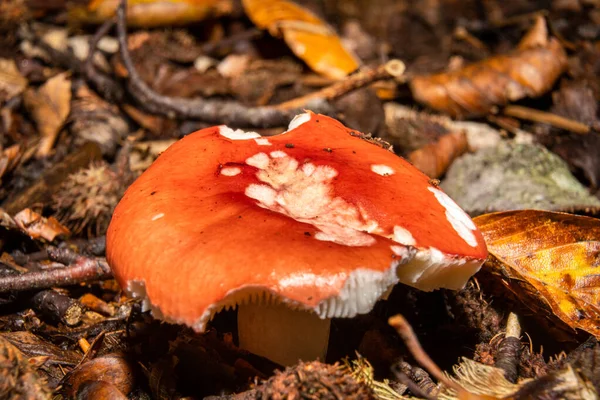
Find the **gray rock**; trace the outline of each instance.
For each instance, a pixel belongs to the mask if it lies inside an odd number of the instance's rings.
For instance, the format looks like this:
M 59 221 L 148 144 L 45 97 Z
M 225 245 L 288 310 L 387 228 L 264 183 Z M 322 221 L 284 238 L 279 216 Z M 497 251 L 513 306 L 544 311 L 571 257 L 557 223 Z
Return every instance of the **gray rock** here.
M 561 158 L 539 145 L 505 141 L 492 148 L 486 148 L 472 154 L 467 154 L 454 162 L 441 186 L 445 192 L 470 214 L 477 214 L 483 212 L 517 209 L 532 209 L 555 210 L 576 206 L 600 206 L 600 200 L 589 194 L 588 190 L 570 173 L 568 166 Z

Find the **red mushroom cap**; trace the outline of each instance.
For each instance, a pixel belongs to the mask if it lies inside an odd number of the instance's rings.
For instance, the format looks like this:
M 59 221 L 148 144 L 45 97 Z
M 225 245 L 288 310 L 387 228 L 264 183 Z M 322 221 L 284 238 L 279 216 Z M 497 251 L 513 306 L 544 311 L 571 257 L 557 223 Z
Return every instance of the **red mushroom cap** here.
M 115 210 L 107 235 L 107 258 L 120 284 L 132 294 L 147 296 L 155 315 L 166 320 L 190 325 L 200 332 L 215 312 L 256 296 L 275 298 L 297 308 L 313 310 L 322 317 L 349 317 L 369 311 L 380 296 L 399 281 L 424 290 L 432 290 L 439 287 L 458 289 L 479 269 L 487 254 L 483 238 L 470 218 L 426 176 L 406 161 L 391 152 L 360 138 L 359 134 L 331 118 L 309 112 L 295 117 L 286 133 L 268 138 L 222 126 L 207 128 L 187 136 L 170 147 L 132 184 Z

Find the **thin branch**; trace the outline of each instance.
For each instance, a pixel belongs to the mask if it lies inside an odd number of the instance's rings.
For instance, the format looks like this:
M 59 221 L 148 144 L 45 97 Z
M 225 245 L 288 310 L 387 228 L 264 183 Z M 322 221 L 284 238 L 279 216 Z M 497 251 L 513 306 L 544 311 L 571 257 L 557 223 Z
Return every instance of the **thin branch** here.
M 52 287 L 67 286 L 89 281 L 107 279 L 113 276 L 106 261 L 104 258 L 90 258 L 82 256 L 77 256 L 70 265 L 61 268 L 57 268 L 4 277 L 0 278 L 0 293 L 16 291 L 23 291 L 39 289 L 47 289 Z
M 554 114 L 522 106 L 510 105 L 503 108 L 503 114 L 509 116 L 540 123 L 545 123 L 554 126 L 554 127 L 567 130 L 577 134 L 588 134 L 591 130 L 590 126 L 580 122 Z
M 301 108 L 315 99 L 333 100 L 351 92 L 355 90 L 366 86 L 377 81 L 393 78 L 401 82 L 405 70 L 405 66 L 403 62 L 397 59 L 393 59 L 384 64 L 372 69 L 357 72 L 346 79 L 336 83 L 323 89 L 309 94 L 280 104 L 274 107 L 281 110 L 285 110 Z
M 108 76 L 99 72 L 94 65 L 94 57 L 99 42 L 113 27 L 116 23 L 116 16 L 103 23 L 90 40 L 88 54 L 86 59 L 82 66 L 83 73 L 88 81 L 92 83 L 95 89 L 107 100 L 111 102 L 118 102 L 122 101 L 124 94 L 122 87 L 119 85 Z
M 422 347 L 418 339 L 411 326 L 402 315 L 399 314 L 389 318 L 388 322 L 390 326 L 392 326 L 403 340 L 417 362 L 435 378 L 446 386 L 455 390 L 459 395 L 467 392 L 461 386 L 449 379 L 428 355 Z M 473 397 L 475 400 L 477 397 Z

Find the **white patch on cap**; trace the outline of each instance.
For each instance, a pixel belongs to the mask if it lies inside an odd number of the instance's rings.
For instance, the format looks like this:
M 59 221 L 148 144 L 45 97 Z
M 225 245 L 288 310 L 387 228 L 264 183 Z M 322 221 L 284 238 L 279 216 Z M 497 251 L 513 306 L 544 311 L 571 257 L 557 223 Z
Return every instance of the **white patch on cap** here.
M 303 113 L 295 116 L 289 124 L 288 128 L 286 132 L 288 132 L 299 127 L 301 125 L 311 120 L 311 114 L 309 113 Z
M 164 213 L 160 213 L 153 216 L 151 220 L 154 221 L 159 219 L 163 217 L 164 217 L 165 214 Z
M 373 172 L 382 176 L 389 176 L 394 174 L 395 172 L 392 168 L 386 165 L 376 164 L 372 165 L 371 164 L 371 169 Z
M 257 138 L 255 139 L 254 139 L 257 144 L 258 145 L 263 146 L 267 146 L 271 145 L 270 141 L 266 138 Z
M 265 153 L 260 152 L 246 159 L 245 163 L 248 165 L 255 167 L 259 169 L 266 169 L 269 164 L 269 158 L 267 154 Z
M 247 132 L 240 129 L 234 130 L 222 124 L 219 128 L 219 134 L 231 140 L 247 140 L 251 139 L 260 138 L 260 134 L 253 132 Z
M 306 163 L 300 166 L 296 159 L 281 151 L 270 152 L 270 157 L 264 153 L 258 153 L 245 161 L 250 165 L 256 166 L 259 170 L 255 175 L 263 185 L 251 184 L 246 190 L 246 195 L 258 201 L 258 206 L 283 214 L 300 222 L 311 224 L 321 231 L 314 235 L 317 240 L 329 241 L 346 246 L 371 246 L 377 241 L 368 233 L 379 233 L 380 230 L 376 221 L 370 218 L 364 210 L 347 202 L 340 197 L 332 197 L 334 192 L 332 181 L 339 173 L 331 166 Z
M 254 184 L 250 184 L 245 191 L 245 195 L 249 197 L 258 201 L 267 208 L 274 206 L 276 201 L 277 193 L 274 189 L 267 185 Z
M 235 176 L 241 173 L 241 168 L 237 167 L 225 167 L 220 170 L 221 175 L 232 177 L 230 176 Z
M 301 169 L 306 176 L 308 177 L 312 175 L 315 171 L 316 170 L 316 166 L 314 164 L 310 163 L 306 163 L 301 166 Z
M 274 151 L 270 153 L 270 156 L 273 158 L 282 158 L 287 157 L 287 154 L 283 151 L 281 151 L 277 150 L 279 151 Z
M 320 227 L 327 232 L 317 232 L 314 237 L 318 240 L 323 241 L 328 241 L 348 246 L 370 246 L 376 243 L 375 238 L 369 234 L 351 229 L 336 226 L 334 227 Z M 343 240 L 340 242 L 340 237 Z
M 473 232 L 476 228 L 476 226 L 469 216 L 447 195 L 440 190 L 433 187 L 428 187 L 428 190 L 432 192 L 438 201 L 446 210 L 445 216 L 454 229 L 466 243 L 473 247 L 477 247 L 477 240 Z
M 411 233 L 411 232 L 404 228 L 399 226 L 394 226 L 393 240 L 398 243 L 408 246 L 414 246 L 416 243 L 416 241 Z

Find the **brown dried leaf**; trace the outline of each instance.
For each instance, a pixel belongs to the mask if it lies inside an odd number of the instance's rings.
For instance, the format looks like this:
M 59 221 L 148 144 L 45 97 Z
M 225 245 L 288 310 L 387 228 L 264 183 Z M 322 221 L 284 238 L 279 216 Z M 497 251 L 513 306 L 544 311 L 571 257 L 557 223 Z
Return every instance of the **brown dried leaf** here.
M 537 97 L 548 91 L 567 66 L 567 57 L 564 49 L 558 40 L 550 37 L 543 46 L 539 38 L 539 33 L 525 36 L 525 44 L 508 55 L 498 55 L 453 71 L 439 74 L 414 77 L 409 84 L 416 100 L 436 110 L 458 117 L 486 115 L 494 106 L 503 105 L 527 97 Z M 540 29 L 536 23 L 534 32 Z M 536 47 L 529 47 L 536 43 Z
M 204 20 L 208 17 L 229 14 L 232 10 L 232 0 L 128 0 L 127 5 L 127 24 L 131 26 L 148 27 L 183 25 Z M 77 6 L 72 8 L 69 13 L 69 19 L 73 22 L 100 23 L 114 16 L 120 0 L 90 0 L 86 6 Z
M 0 335 L 0 398 L 7 399 L 45 400 L 50 399 L 50 391 L 47 387 L 45 381 L 39 377 L 20 351 L 12 344 Z
M 132 364 L 123 354 L 117 353 L 112 353 L 83 363 L 70 372 L 65 376 L 63 388 L 65 394 L 71 398 L 78 392 L 80 387 L 87 382 L 102 381 L 110 382 L 116 389 L 122 393 L 127 394 L 133 389 L 134 381 L 134 373 Z
M 420 170 L 431 178 L 437 178 L 443 175 L 451 165 L 453 161 L 468 150 L 468 143 L 466 133 L 463 131 L 449 133 L 440 137 L 437 141 L 426 145 L 410 153 L 408 156 L 409 161 L 415 165 Z
M 23 154 L 21 148 L 20 144 L 16 144 L 3 150 L 2 154 L 0 154 L 0 185 L 1 183 L 1 178 L 6 174 L 16 167 L 19 163 Z
M 62 225 L 53 217 L 46 218 L 28 208 L 26 208 L 15 215 L 13 219 L 16 224 L 22 231 L 33 239 L 37 239 L 41 238 L 50 242 L 60 235 L 69 235 L 70 231 Z
M 532 210 L 493 213 L 476 217 L 474 221 L 482 232 L 493 260 L 485 265 L 494 273 L 498 274 L 507 280 L 510 290 L 536 312 L 548 310 L 573 329 L 581 329 L 598 337 L 600 336 L 600 276 L 597 272 L 600 262 L 600 220 L 592 218 L 560 213 Z
M 8 59 L 0 58 L 0 104 L 1 104 L 22 93 L 26 89 L 28 82 L 26 78 L 21 75 L 13 59 Z
M 48 360 L 48 364 L 56 364 L 64 366 L 75 366 L 81 358 L 81 355 L 75 351 L 62 349 L 48 341 L 43 339 L 28 331 L 18 331 L 16 332 L 6 332 L 0 334 L 0 338 L 6 340 L 19 349 L 26 358 L 34 358 L 43 357 Z
M 243 6 L 248 16 L 256 26 L 262 29 L 268 29 L 273 36 L 282 36 L 294 54 L 306 62 L 311 69 L 323 75 L 333 79 L 340 79 L 359 68 L 359 60 L 357 56 L 344 47 L 340 39 L 331 27 L 315 15 L 306 9 L 290 1 L 280 0 L 242 0 Z
M 70 131 L 76 135 L 80 144 L 86 141 L 97 142 L 101 149 L 103 154 L 111 156 L 114 155 L 117 145 L 129 132 L 129 127 L 127 122 L 121 115 L 117 107 L 104 101 L 86 86 L 82 85 L 77 90 L 75 94 L 75 98 L 72 104 Z
M 37 157 L 45 157 L 49 155 L 60 130 L 65 122 L 70 111 L 71 91 L 71 82 L 67 72 L 55 76 L 50 79 L 37 90 L 30 89 L 26 91 L 24 96 L 25 104 L 36 123 L 42 138 L 38 148 Z

